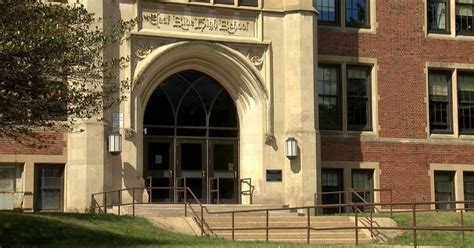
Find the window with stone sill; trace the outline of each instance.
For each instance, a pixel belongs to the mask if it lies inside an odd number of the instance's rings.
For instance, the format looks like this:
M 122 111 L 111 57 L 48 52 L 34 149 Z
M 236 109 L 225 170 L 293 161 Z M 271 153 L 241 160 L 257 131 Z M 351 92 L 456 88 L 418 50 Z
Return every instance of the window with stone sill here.
M 318 22 L 320 25 L 337 26 L 349 27 L 356 28 L 370 28 L 370 0 L 317 0 L 317 8 L 319 12 L 318 18 Z M 344 15 L 342 12 L 344 9 Z
M 347 65 L 345 72 L 341 73 L 342 66 L 337 64 L 320 64 L 318 68 L 318 82 L 319 110 L 319 130 L 343 130 L 345 125 L 348 131 L 372 131 L 371 84 L 371 66 L 361 65 Z M 343 109 L 345 109 L 346 116 L 343 119 Z M 345 88 L 345 93 L 341 90 Z M 346 123 L 342 123 L 345 118 Z M 344 86 L 342 82 L 346 82 Z
M 457 73 L 450 70 L 429 70 L 428 80 L 429 88 L 429 112 L 430 132 L 433 134 L 453 134 L 454 125 L 457 125 L 460 135 L 474 135 L 474 72 L 458 70 Z M 451 87 L 451 78 L 457 77 L 457 84 Z M 457 120 L 453 120 L 453 111 L 456 107 L 458 116 Z M 457 91 L 457 99 L 455 99 L 451 89 Z
M 218 4 L 234 6 L 241 6 L 254 7 L 258 7 L 258 0 L 189 0 L 189 2 L 200 3 Z

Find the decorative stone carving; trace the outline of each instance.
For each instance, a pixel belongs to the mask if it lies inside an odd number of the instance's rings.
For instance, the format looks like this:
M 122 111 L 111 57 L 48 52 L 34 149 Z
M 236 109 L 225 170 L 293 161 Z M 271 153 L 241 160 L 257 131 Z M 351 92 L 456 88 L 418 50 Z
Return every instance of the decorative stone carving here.
M 254 46 L 256 47 L 240 47 L 236 49 L 241 53 L 258 69 L 262 69 L 262 66 L 264 62 L 264 58 L 266 49 L 265 47 L 260 47 Z
M 130 128 L 125 128 L 124 131 L 124 135 L 126 140 L 132 140 L 136 133 L 134 129 Z

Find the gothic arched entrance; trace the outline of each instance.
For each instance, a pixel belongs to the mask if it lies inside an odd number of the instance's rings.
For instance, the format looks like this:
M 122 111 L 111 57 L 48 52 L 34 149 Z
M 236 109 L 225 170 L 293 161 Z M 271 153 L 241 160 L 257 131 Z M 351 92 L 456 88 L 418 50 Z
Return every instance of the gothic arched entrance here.
M 164 80 L 155 90 L 148 101 L 144 116 L 144 177 L 151 178 L 153 187 L 166 187 L 183 186 L 186 180 L 186 186 L 190 188 L 202 202 L 216 203 L 217 198 L 216 193 L 211 191 L 217 188 L 217 181 L 219 181 L 219 198 L 221 203 L 239 203 L 239 173 L 238 160 L 239 124 L 237 111 L 233 100 L 224 88 L 213 78 L 201 72 L 194 70 L 187 70 L 175 74 Z M 174 201 L 177 193 L 172 190 L 154 190 L 152 194 L 152 201 Z

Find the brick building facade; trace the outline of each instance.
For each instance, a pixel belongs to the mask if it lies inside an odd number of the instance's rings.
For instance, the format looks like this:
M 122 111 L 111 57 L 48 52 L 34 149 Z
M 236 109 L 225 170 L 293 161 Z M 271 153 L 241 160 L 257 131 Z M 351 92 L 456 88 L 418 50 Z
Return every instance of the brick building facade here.
M 314 204 L 314 192 L 361 188 L 392 189 L 394 201 L 464 200 L 474 196 L 474 139 L 470 132 L 474 125 L 470 112 L 474 89 L 474 51 L 473 20 L 474 2 L 468 0 L 404 1 L 370 0 L 208 0 L 138 0 L 134 2 L 83 0 L 83 4 L 98 17 L 111 15 L 125 20 L 148 16 L 130 35 L 130 41 L 115 48 L 122 55 L 131 57 L 130 67 L 121 72 L 120 77 L 141 80 L 144 84 L 126 95 L 128 99 L 117 108 L 103 111 L 104 122 L 77 124 L 85 132 L 54 135 L 53 144 L 41 149 L 23 147 L 10 140 L 0 140 L 0 166 L 6 186 L 18 192 L 32 192 L 22 197 L 24 207 L 39 210 L 52 207 L 67 211 L 82 211 L 90 205 L 90 195 L 95 192 L 145 186 L 149 177 L 155 185 L 176 187 L 180 177 L 189 177 L 202 201 L 212 203 L 210 178 L 219 174 L 225 187 L 222 198 L 229 203 L 249 204 L 248 196 L 240 195 L 242 178 L 252 178 L 255 188 L 254 203 L 282 203 L 294 206 Z M 225 116 L 217 128 L 210 123 L 212 112 L 210 106 L 205 105 L 206 127 L 182 125 L 177 117 L 163 125 L 161 117 L 168 111 L 177 114 L 181 105 L 175 105 L 170 92 L 176 91 L 166 85 L 187 84 L 179 92 L 194 90 L 203 103 L 221 99 L 234 115 Z M 43 204 L 41 179 L 46 175 L 55 178 L 57 184 L 55 200 Z M 122 152 L 118 155 L 107 153 L 107 139 L 114 133 L 121 133 Z M 297 159 L 288 159 L 284 151 L 290 137 L 298 141 L 299 153 Z M 196 87 L 201 79 L 208 83 L 207 87 L 220 89 L 222 99 L 202 91 Z M 390 201 L 386 192 L 366 196 L 377 202 Z M 189 157 L 203 162 L 198 168 L 190 167 L 181 160 Z M 176 199 L 175 192 L 150 200 L 171 201 Z M 122 116 L 123 122 L 112 129 L 114 116 Z M 334 197 L 315 199 L 327 203 L 338 201 Z M 153 109 L 146 104 L 160 102 Z M 198 134 L 201 129 L 207 130 L 206 136 Z M 224 121 L 236 122 L 228 127 Z M 162 106 L 170 104 L 171 110 Z

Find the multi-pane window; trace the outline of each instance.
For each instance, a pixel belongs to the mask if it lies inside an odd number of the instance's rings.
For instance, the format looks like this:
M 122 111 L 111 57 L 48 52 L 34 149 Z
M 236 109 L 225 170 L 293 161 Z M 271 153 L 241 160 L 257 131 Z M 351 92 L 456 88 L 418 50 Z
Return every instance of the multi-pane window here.
M 211 2 L 211 0 L 189 0 L 189 2 L 209 3 L 231 5 L 244 6 L 257 7 L 258 5 L 258 0 L 215 0 Z
M 454 172 L 435 172 L 434 174 L 435 192 L 435 201 L 455 201 L 454 188 Z M 435 205 L 436 209 L 452 209 L 454 208 L 454 204 L 444 203 L 439 203 Z
M 461 134 L 474 134 L 474 73 L 468 73 L 458 72 L 458 107 L 459 129 Z
M 365 66 L 347 65 L 344 73 L 340 73 L 341 65 L 319 65 L 318 72 L 319 117 L 319 128 L 322 130 L 343 130 L 343 126 L 347 126 L 347 130 L 360 131 L 372 131 L 371 108 L 371 81 L 370 77 L 371 67 Z M 345 93 L 340 89 L 346 88 Z M 343 81 L 345 87 L 341 86 Z M 340 76 L 344 76 L 344 81 Z M 346 116 L 342 116 L 344 111 Z M 342 120 L 346 120 L 343 124 Z
M 318 79 L 319 101 L 319 121 L 320 129 L 329 130 L 337 130 L 341 128 L 340 112 L 340 94 L 339 90 L 340 80 L 340 67 L 332 65 L 321 65 L 318 69 Z
M 449 29 L 448 21 L 449 11 L 448 13 L 449 8 L 447 0 L 429 0 L 428 3 L 427 9 L 428 13 L 428 28 L 430 32 L 447 32 Z
M 474 134 L 474 72 L 469 70 L 454 69 L 434 69 L 429 71 L 428 78 L 429 108 L 429 120 L 431 133 L 438 134 L 470 135 Z M 455 83 L 452 84 L 453 79 Z
M 451 123 L 451 103 L 450 85 L 451 73 L 446 71 L 430 71 L 429 76 L 429 108 L 430 128 L 432 133 L 448 133 L 452 132 Z
M 465 34 L 474 35 L 474 13 L 473 15 L 474 9 L 474 0 L 456 0 L 456 32 L 461 34 Z
M 366 191 L 361 192 L 357 193 L 360 195 L 353 195 L 353 198 L 352 196 L 354 202 L 360 202 L 363 200 L 358 196 L 361 196 L 365 201 L 369 202 L 373 202 L 373 192 L 369 190 L 374 188 L 373 184 L 374 184 L 373 180 L 374 170 L 370 169 L 355 169 L 353 170 L 352 171 L 352 188 L 358 190 L 356 189 L 363 190 L 368 190 Z
M 368 8 L 368 0 L 345 0 L 345 20 L 346 26 L 355 27 L 364 27 L 369 25 L 368 18 L 369 9 Z
M 371 126 L 370 115 L 371 110 L 370 105 L 370 82 L 369 78 L 370 72 L 370 67 L 354 66 L 348 66 L 347 71 L 347 116 L 348 128 L 351 130 L 370 130 Z
M 320 25 L 333 25 L 345 27 L 364 28 L 370 28 L 370 11 L 369 4 L 370 0 L 317 0 L 317 8 L 319 13 L 318 17 L 318 21 Z
M 427 0 L 427 20 L 428 32 L 433 33 L 443 33 L 450 34 L 453 29 L 455 34 L 466 35 L 474 35 L 474 0 Z
M 63 181 L 62 183 L 63 168 L 58 166 L 41 166 L 37 168 L 36 183 L 37 183 L 35 197 L 36 195 L 36 210 L 61 210 L 62 203 Z
M 467 201 L 474 201 L 474 172 L 464 172 L 463 176 L 464 184 L 464 200 Z M 464 207 L 471 210 L 474 209 L 474 203 L 466 203 Z
M 318 0 L 317 3 L 317 8 L 319 12 L 318 18 L 318 22 L 321 24 L 329 24 L 337 25 L 339 22 L 339 0 Z

